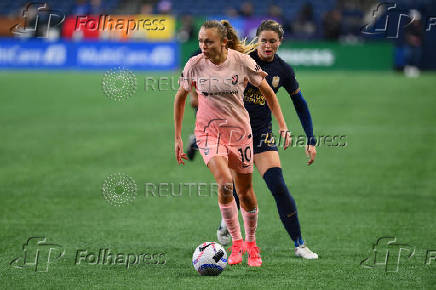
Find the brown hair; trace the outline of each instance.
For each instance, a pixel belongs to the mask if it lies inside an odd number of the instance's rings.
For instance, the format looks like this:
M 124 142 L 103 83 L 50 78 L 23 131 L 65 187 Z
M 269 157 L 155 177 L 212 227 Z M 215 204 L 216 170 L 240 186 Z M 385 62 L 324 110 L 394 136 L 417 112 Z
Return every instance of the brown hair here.
M 279 23 L 274 20 L 268 19 L 270 20 L 264 20 L 257 29 L 256 34 L 257 38 L 259 36 L 262 31 L 273 31 L 277 33 L 280 40 L 283 38 L 284 32 L 283 28 L 282 27 Z
M 237 32 L 232 26 L 228 20 L 223 20 L 219 21 L 215 20 L 210 20 L 203 23 L 202 27 L 206 29 L 216 28 L 222 40 L 226 37 L 228 41 L 227 44 L 227 48 L 233 49 L 243 53 L 247 54 L 255 50 L 257 46 L 254 39 L 246 45 L 246 39 L 240 40 L 238 36 Z

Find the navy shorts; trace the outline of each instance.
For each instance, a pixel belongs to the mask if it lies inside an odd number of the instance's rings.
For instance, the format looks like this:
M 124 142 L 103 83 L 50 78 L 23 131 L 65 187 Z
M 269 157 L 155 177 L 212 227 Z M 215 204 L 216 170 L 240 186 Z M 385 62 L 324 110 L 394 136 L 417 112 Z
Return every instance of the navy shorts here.
M 276 146 L 274 135 L 273 137 L 272 131 L 270 128 L 266 128 L 266 129 L 254 132 L 253 133 L 253 148 L 254 154 L 256 154 L 268 151 L 278 151 L 277 144 Z

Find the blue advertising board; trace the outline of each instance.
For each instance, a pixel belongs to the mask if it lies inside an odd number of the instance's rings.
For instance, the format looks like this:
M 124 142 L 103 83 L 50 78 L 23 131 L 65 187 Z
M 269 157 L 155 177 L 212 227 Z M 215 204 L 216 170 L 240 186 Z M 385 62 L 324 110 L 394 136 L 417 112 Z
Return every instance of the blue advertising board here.
M 166 43 L 150 42 L 141 42 L 83 41 L 79 42 L 67 41 L 52 41 L 33 39 L 26 40 L 14 39 L 0 39 L 0 69 L 55 69 L 100 70 L 121 66 L 134 70 L 173 70 L 178 68 L 179 62 L 179 44 L 175 42 Z

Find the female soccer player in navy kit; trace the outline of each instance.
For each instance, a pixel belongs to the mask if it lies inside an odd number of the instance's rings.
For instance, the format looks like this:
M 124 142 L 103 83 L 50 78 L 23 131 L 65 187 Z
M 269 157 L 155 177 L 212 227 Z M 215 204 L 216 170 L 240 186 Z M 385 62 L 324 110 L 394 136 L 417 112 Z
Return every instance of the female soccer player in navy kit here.
M 295 248 L 295 255 L 307 259 L 317 259 L 318 255 L 306 247 L 302 238 L 295 201 L 290 194 L 287 186 L 284 181 L 277 147 L 272 134 L 271 112 L 266 103 L 264 97 L 257 87 L 248 84 L 244 92 L 244 105 L 250 116 L 250 121 L 253 134 L 254 164 L 265 181 L 275 200 L 280 218 L 286 230 L 294 242 Z M 306 153 L 309 157 L 308 166 L 314 162 L 316 154 L 316 140 L 313 135 L 313 129 L 311 117 L 308 107 L 297 82 L 292 68 L 276 54 L 283 38 L 283 29 L 280 24 L 273 20 L 264 20 L 257 30 L 259 48 L 249 54 L 263 70 L 268 73 L 267 81 L 276 94 L 280 87 L 284 87 L 292 99 L 294 106 L 308 139 Z M 227 229 L 222 225 L 217 232 L 218 240 L 224 244 L 228 239 Z

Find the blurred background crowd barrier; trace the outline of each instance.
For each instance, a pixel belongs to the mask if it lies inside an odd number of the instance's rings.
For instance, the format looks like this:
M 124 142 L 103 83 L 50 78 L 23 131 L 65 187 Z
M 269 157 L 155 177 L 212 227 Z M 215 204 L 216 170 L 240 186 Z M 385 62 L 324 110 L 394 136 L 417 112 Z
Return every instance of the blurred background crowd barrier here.
M 382 2 L 367 0 L 313 0 L 237 1 L 171 0 L 149 1 L 134 0 L 130 1 L 114 0 L 75 0 L 31 2 L 16 0 L 5 0 L 0 3 L 0 69 L 105 69 L 117 66 L 125 66 L 135 70 L 173 70 L 181 68 L 193 52 L 198 48 L 197 35 L 200 25 L 207 19 L 228 19 L 241 35 L 250 39 L 254 38 L 257 26 L 265 19 L 274 19 L 283 25 L 285 32 L 284 41 L 279 51 L 280 56 L 297 69 L 326 70 L 403 70 L 407 65 L 426 70 L 436 70 L 436 0 L 400 0 L 392 2 Z

